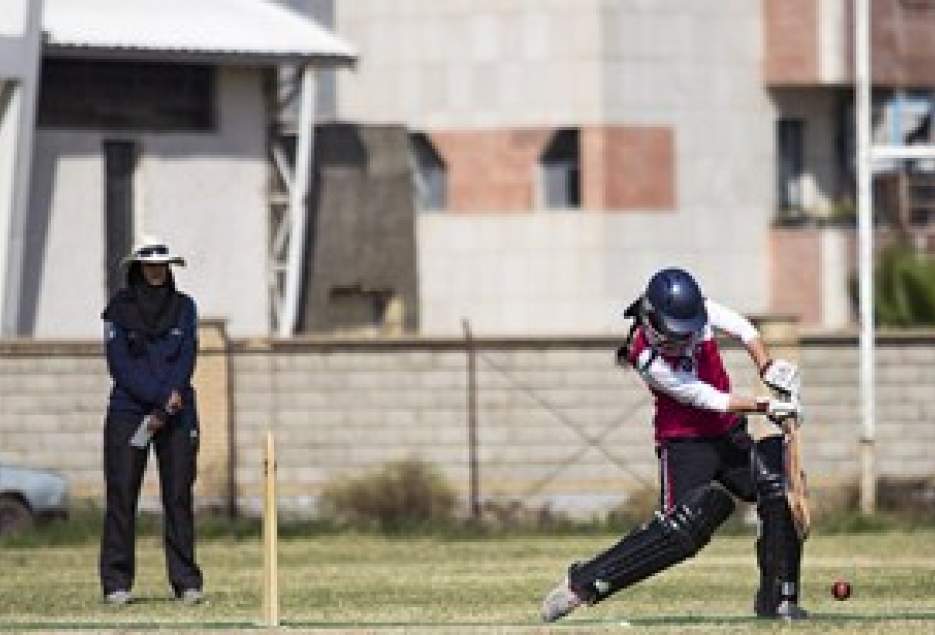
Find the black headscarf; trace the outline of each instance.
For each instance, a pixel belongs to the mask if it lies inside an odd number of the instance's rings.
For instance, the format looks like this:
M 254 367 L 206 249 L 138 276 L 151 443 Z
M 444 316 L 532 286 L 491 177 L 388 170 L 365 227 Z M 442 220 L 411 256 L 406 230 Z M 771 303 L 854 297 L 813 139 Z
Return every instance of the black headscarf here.
M 141 263 L 132 261 L 128 270 L 126 287 L 117 292 L 110 301 L 102 314 L 102 318 L 116 323 L 129 331 L 139 333 L 151 340 L 162 335 L 178 324 L 179 314 L 183 306 L 182 296 L 176 289 L 171 269 L 169 268 L 165 283 L 160 286 L 150 286 L 143 275 Z

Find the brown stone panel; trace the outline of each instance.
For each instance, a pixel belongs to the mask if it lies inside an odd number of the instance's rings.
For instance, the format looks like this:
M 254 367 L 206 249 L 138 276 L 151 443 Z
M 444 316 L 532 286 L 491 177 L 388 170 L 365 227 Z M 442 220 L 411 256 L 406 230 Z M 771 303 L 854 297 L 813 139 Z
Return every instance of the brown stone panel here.
M 903 87 L 921 87 L 935 85 L 935 3 L 931 0 L 874 0 L 871 4 L 870 26 L 871 30 L 871 68 L 874 84 L 880 86 Z M 846 49 L 844 53 L 850 77 L 854 79 L 854 9 L 852 1 L 845 4 L 846 18 Z
M 765 47 L 764 58 L 764 73 L 766 83 L 772 85 L 816 84 L 819 80 L 818 9 L 818 0 L 763 0 L 764 38 Z
M 819 324 L 821 320 L 821 274 L 820 232 L 815 229 L 789 229 L 773 228 L 770 235 L 771 249 L 771 299 L 770 308 L 772 312 L 796 316 L 804 326 Z
M 876 0 L 871 3 L 872 71 L 876 83 L 894 86 L 909 87 L 935 84 L 935 3 L 918 0 Z
M 672 210 L 676 207 L 674 132 L 670 127 L 628 126 L 609 126 L 604 129 L 604 164 L 603 168 L 604 184 L 604 208 L 611 210 Z
M 535 207 L 536 169 L 539 156 L 554 130 L 546 128 L 463 131 L 441 131 L 431 133 L 431 140 L 447 165 L 448 191 L 448 209 L 454 211 L 530 211 Z
M 584 210 L 601 210 L 606 208 L 606 193 L 605 182 L 607 178 L 606 145 L 606 127 L 585 127 L 580 129 L 580 169 L 581 205 Z

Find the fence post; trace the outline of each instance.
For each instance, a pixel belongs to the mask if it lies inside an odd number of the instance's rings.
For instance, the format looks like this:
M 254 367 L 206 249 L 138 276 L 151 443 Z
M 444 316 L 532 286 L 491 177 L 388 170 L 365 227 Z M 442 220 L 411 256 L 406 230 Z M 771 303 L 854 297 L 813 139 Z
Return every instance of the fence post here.
M 464 330 L 467 359 L 467 413 L 468 435 L 468 450 L 470 485 L 469 491 L 471 515 L 476 520 L 480 518 L 479 486 L 479 470 L 477 454 L 477 392 L 476 349 L 468 319 L 462 319 L 462 325 Z

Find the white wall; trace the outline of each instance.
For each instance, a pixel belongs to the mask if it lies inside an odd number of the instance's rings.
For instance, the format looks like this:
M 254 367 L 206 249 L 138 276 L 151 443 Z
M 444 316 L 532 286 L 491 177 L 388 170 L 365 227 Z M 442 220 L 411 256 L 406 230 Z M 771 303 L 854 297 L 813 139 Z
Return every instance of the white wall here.
M 747 312 L 765 312 L 769 305 L 769 227 L 774 214 L 775 187 L 774 108 L 764 88 L 762 73 L 763 35 L 761 3 L 747 0 L 699 0 L 688 3 L 681 0 L 619 0 L 602 6 L 605 49 L 604 112 L 608 122 L 671 126 L 674 130 L 677 210 L 672 214 L 641 215 L 622 214 L 608 240 L 615 246 L 608 258 L 617 263 L 617 275 L 626 279 L 634 269 L 628 242 L 640 245 L 637 269 L 655 269 L 673 258 L 690 265 L 704 283 L 706 292 Z
M 750 288 L 764 272 L 748 269 L 760 254 L 726 250 L 716 258 L 711 255 L 714 245 L 699 246 L 696 235 L 677 214 L 640 213 L 558 212 L 526 215 L 509 212 L 478 215 L 419 214 L 417 230 L 422 333 L 448 336 L 461 333 L 461 319 L 468 318 L 477 334 L 485 336 L 510 335 L 598 334 L 623 332 L 622 309 L 641 292 L 652 273 L 665 266 L 679 266 L 693 271 L 706 294 L 745 312 L 762 312 Z
M 638 293 L 653 270 L 675 264 L 695 270 L 708 294 L 747 312 L 765 312 L 769 305 L 769 229 L 775 201 L 774 108 L 764 88 L 762 74 L 763 34 L 761 3 L 748 0 L 647 0 L 586 1 L 488 0 L 481 2 L 437 2 L 362 0 L 337 3 L 337 29 L 359 44 L 362 59 L 357 72 L 340 76 L 337 100 L 342 117 L 370 122 L 400 121 L 416 129 L 457 129 L 589 124 L 670 126 L 674 132 L 676 210 L 560 213 L 537 210 L 530 214 L 429 214 L 419 217 L 419 268 L 422 330 L 427 333 L 457 333 L 461 316 L 470 316 L 481 333 L 592 333 L 614 328 L 613 309 Z
M 520 125 L 563 124 L 601 120 L 600 77 L 601 38 L 598 9 L 601 0 L 501 0 L 425 2 L 418 0 L 338 0 L 336 8 L 336 30 L 359 46 L 360 60 L 355 71 L 338 75 L 338 112 L 343 119 L 370 122 L 401 122 L 418 129 L 460 129 Z
M 135 184 L 145 220 L 143 231 L 163 237 L 190 262 L 188 268 L 176 270 L 179 287 L 195 296 L 202 316 L 227 317 L 231 334 L 238 336 L 265 335 L 268 331 L 267 259 L 266 118 L 259 71 L 251 69 L 223 69 L 219 76 L 219 119 L 217 132 L 201 134 L 172 134 L 39 130 L 37 137 L 32 185 L 28 258 L 33 264 L 27 286 L 35 291 L 34 335 L 38 337 L 97 337 L 100 332 L 100 312 L 105 302 L 103 171 L 102 144 L 106 139 L 139 141 L 142 153 Z

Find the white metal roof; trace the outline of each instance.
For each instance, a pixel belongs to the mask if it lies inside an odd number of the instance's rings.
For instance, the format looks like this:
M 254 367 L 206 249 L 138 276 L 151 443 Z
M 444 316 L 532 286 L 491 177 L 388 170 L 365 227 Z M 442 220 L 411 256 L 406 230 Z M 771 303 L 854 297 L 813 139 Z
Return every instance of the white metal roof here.
M 89 56 L 105 55 L 154 59 L 195 58 L 223 60 L 231 58 L 241 61 L 311 60 L 334 64 L 351 64 L 357 55 L 349 44 L 314 21 L 268 0 L 45 0 L 43 20 L 47 50 L 54 54 Z

